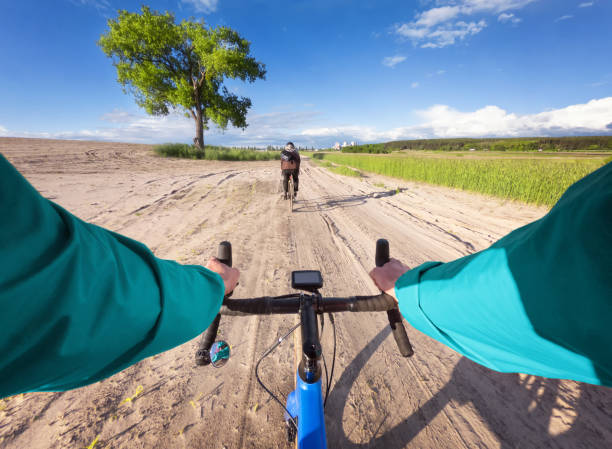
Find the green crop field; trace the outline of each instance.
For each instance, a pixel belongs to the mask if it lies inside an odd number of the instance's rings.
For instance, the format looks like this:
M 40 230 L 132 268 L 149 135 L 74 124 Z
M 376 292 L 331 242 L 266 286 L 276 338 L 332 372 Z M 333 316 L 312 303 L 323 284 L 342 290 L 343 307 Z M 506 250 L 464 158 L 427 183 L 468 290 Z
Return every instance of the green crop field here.
M 494 153 L 475 156 L 472 151 L 461 153 L 434 153 L 413 155 L 409 153 L 381 155 L 323 153 L 314 155 L 314 157 L 342 166 L 402 179 L 424 182 L 462 189 L 535 204 L 553 206 L 570 185 L 605 164 L 609 158 L 605 155 L 585 156 L 555 154 L 556 158 L 546 153 L 537 153 L 529 155 L 523 153 L 514 157 L 506 152 L 503 156 Z

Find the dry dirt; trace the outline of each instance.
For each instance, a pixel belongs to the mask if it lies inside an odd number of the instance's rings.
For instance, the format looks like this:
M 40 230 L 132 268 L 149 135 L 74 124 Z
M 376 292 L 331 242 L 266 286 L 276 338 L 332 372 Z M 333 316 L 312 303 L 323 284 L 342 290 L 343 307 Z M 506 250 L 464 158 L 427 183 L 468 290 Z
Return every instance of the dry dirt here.
M 0 150 L 42 194 L 84 219 L 147 243 L 157 256 L 195 264 L 204 263 L 223 239 L 233 242 L 234 264 L 243 273 L 234 297 L 289 293 L 289 276 L 292 269 L 320 269 L 325 279 L 323 294 L 367 294 L 377 292 L 367 274 L 373 265 L 374 241 L 382 236 L 390 240 L 392 255 L 414 266 L 430 259 L 447 261 L 485 248 L 504 234 L 543 215 L 546 210 L 453 190 L 371 176 L 362 180 L 335 175 L 306 161 L 303 165 L 298 203 L 292 215 L 280 197 L 278 163 L 236 163 L 162 159 L 153 155 L 148 146 L 141 145 L 0 138 Z M 601 448 L 612 445 L 612 389 L 518 374 L 501 374 L 485 369 L 407 326 L 416 354 L 405 360 L 398 353 L 383 314 L 337 314 L 338 349 L 336 372 L 325 415 L 330 448 L 459 448 L 463 447 L 518 448 Z M 197 340 L 145 360 L 104 381 L 71 392 L 23 394 L 0 401 L 0 448 L 86 448 L 95 442 L 95 448 L 286 448 L 282 409 L 260 388 L 254 377 L 254 365 L 263 352 L 296 321 L 283 316 L 223 319 L 219 334 L 232 345 L 232 358 L 222 369 L 196 367 L 193 361 Z M 292 343 L 291 338 L 262 363 L 262 378 L 279 396 L 292 390 Z M 332 350 L 331 330 L 328 322 L 322 340 L 329 364 Z M 140 392 L 133 401 L 124 400 Z

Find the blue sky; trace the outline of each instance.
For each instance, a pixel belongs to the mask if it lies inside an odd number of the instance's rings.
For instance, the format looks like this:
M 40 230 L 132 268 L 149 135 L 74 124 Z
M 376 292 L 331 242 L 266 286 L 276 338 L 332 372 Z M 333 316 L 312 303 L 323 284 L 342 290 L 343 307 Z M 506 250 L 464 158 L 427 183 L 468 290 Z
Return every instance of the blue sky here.
M 418 0 L 414 1 L 370 0 L 253 1 L 231 0 L 175 0 L 146 2 L 155 10 L 172 10 L 178 18 L 203 17 L 210 26 L 229 25 L 252 42 L 252 53 L 267 66 L 267 80 L 249 84 L 229 82 L 230 90 L 253 99 L 246 130 L 229 129 L 223 132 L 213 127 L 204 135 L 207 144 L 274 146 L 290 140 L 304 146 L 329 147 L 337 141 L 373 142 L 410 138 L 612 134 L 612 0 Z M 171 141 L 192 142 L 194 123 L 177 113 L 166 117 L 148 117 L 118 85 L 114 67 L 95 43 L 119 8 L 137 12 L 143 1 L 77 0 L 29 1 L 4 1 L 0 7 L 0 55 L 0 136 L 12 136 L 87 139 L 150 143 Z

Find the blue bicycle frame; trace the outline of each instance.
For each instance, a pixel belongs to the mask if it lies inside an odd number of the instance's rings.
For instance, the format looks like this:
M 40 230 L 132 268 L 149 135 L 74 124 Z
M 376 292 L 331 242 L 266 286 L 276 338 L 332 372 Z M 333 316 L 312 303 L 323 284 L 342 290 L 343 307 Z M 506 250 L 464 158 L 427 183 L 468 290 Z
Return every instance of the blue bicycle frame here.
M 298 448 L 327 448 L 327 444 L 325 428 L 321 378 L 316 383 L 308 383 L 302 380 L 298 372 L 296 375 L 296 389 L 289 394 L 287 401 L 287 409 L 290 413 L 292 418 L 297 418 L 298 430 L 297 434 Z

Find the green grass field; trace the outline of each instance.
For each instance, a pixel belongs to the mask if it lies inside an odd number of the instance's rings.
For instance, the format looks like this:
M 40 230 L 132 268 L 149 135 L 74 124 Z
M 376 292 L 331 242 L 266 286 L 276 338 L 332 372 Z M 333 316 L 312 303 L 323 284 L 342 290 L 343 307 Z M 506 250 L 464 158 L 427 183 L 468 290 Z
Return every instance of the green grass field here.
M 259 151 L 248 149 L 230 148 L 215 146 L 206 146 L 205 151 L 191 145 L 176 143 L 169 143 L 154 146 L 154 150 L 158 155 L 166 157 L 175 157 L 193 159 L 218 160 L 231 161 L 263 161 L 276 160 L 280 159 L 280 152 L 274 151 Z
M 419 153 L 418 155 L 408 153 L 381 155 L 324 153 L 312 157 L 342 166 L 401 179 L 424 182 L 467 190 L 534 204 L 552 206 L 570 185 L 605 164 L 609 158 L 605 155 L 586 156 L 582 155 L 535 153 L 528 154 L 522 153 L 513 157 L 509 153 L 497 154 L 476 155 L 471 152 L 455 153 L 445 153 L 432 152 L 428 154 Z

